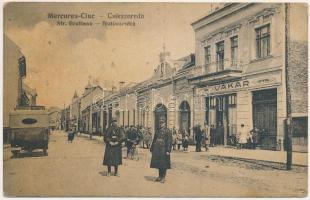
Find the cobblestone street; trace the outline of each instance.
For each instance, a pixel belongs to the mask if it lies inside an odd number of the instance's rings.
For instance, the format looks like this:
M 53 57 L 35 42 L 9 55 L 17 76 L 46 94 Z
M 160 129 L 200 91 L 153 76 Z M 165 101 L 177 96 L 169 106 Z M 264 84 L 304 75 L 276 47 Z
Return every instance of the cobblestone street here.
M 48 156 L 42 156 L 42 152 L 34 152 L 32 156 L 23 153 L 17 158 L 11 158 L 10 147 L 4 148 L 4 196 L 96 196 L 100 197 L 121 196 L 131 196 L 192 197 L 246 197 L 256 196 L 273 197 L 303 197 L 307 195 L 307 166 L 293 166 L 293 171 L 285 171 L 284 164 L 240 158 L 236 158 L 212 154 L 217 147 L 207 152 L 196 153 L 192 152 L 172 151 L 172 169 L 168 171 L 167 180 L 164 184 L 153 182 L 157 175 L 157 171 L 149 167 L 151 153 L 145 149 L 139 149 L 140 160 L 136 161 L 123 159 L 123 164 L 120 168 L 120 177 L 106 177 L 107 170 L 102 164 L 104 148 L 103 142 L 97 139 L 90 140 L 84 136 L 77 136 L 72 143 L 67 143 L 67 138 L 65 132 L 53 132 L 50 138 Z M 123 157 L 125 154 L 125 148 L 123 148 Z

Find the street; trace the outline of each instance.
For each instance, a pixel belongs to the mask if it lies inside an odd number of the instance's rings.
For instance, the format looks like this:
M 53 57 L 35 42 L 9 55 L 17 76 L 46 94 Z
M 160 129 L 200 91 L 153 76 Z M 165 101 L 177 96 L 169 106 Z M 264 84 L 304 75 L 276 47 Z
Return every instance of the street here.
M 23 153 L 17 158 L 11 158 L 10 147 L 4 149 L 4 195 L 9 197 L 18 196 L 50 196 L 54 197 L 61 196 L 84 197 L 88 196 L 97 197 L 117 197 L 121 196 L 138 197 L 305 197 L 307 193 L 307 166 L 293 166 L 293 170 L 289 171 L 284 170 L 285 166 L 269 162 L 261 161 L 254 162 L 249 159 L 235 159 L 211 155 L 207 152 L 191 152 L 173 151 L 171 155 L 172 169 L 167 171 L 167 178 L 164 184 L 153 181 L 158 174 L 157 170 L 149 168 L 151 155 L 149 150 L 138 148 L 140 160 L 136 161 L 123 159 L 123 164 L 120 168 L 120 177 L 106 177 L 107 169 L 102 163 L 104 148 L 103 142 L 95 139 L 91 140 L 84 136 L 76 136 L 73 143 L 68 143 L 66 134 L 61 131 L 51 133 L 49 144 L 48 156 L 42 156 L 41 152 L 34 152 L 32 156 Z M 122 149 L 124 158 L 126 148 Z

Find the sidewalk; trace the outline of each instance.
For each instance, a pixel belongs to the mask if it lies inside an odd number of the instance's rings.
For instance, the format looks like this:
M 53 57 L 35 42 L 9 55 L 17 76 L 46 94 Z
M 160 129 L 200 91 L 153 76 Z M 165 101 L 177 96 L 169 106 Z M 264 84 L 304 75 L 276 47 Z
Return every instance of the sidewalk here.
M 219 156 L 237 158 L 258 160 L 265 161 L 282 163 L 286 163 L 286 151 L 274 151 L 268 150 L 254 149 L 256 150 L 248 149 L 236 149 L 231 147 L 217 146 L 218 147 L 209 148 L 209 151 L 206 153 L 210 155 L 215 155 Z M 292 160 L 293 165 L 294 165 L 308 166 L 308 153 L 293 152 L 293 162 Z M 189 146 L 189 151 L 191 152 L 195 152 L 195 146 Z
M 254 149 L 256 150 L 248 149 L 236 149 L 231 147 L 217 146 L 218 147 L 209 148 L 209 152 L 205 152 L 209 155 L 213 155 L 225 157 L 239 158 L 244 159 L 258 160 L 271 162 L 286 163 L 286 151 L 274 151 L 268 150 Z M 292 160 L 293 165 L 308 166 L 308 153 L 293 152 L 293 162 Z M 190 153 L 195 153 L 195 146 L 189 146 L 188 151 Z M 93 139 L 103 141 L 103 137 L 97 136 L 92 136 Z M 83 133 L 77 136 L 90 138 L 89 137 L 89 135 Z M 199 152 L 202 153 L 206 153 L 204 152 Z
M 94 140 L 103 141 L 103 136 L 92 135 L 92 140 Z M 75 135 L 78 137 L 81 137 L 90 139 L 90 138 L 89 134 L 81 133 Z

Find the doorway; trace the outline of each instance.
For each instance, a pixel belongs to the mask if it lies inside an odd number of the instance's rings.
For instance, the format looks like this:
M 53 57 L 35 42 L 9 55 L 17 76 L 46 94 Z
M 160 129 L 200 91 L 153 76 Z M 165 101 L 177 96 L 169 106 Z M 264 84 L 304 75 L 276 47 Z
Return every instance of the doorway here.
M 179 126 L 180 130 L 186 130 L 188 134 L 190 134 L 191 118 L 191 112 L 189 104 L 187 101 L 182 101 L 179 107 Z
M 253 94 L 253 126 L 259 129 L 260 131 L 259 140 L 258 142 L 262 149 L 275 150 L 276 146 L 277 126 L 277 89 L 267 89 L 269 90 L 254 91 Z

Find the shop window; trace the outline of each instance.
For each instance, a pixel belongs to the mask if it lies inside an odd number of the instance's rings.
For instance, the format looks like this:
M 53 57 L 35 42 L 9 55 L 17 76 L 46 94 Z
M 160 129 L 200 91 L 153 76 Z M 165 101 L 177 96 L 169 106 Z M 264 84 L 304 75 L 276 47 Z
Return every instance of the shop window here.
M 216 97 L 211 97 L 210 108 L 211 109 L 216 107 Z
M 270 24 L 266 25 L 256 29 L 256 46 L 257 58 L 262 58 L 266 57 L 270 55 Z
M 236 94 L 232 94 L 234 95 L 229 95 L 228 98 L 228 106 L 236 106 Z

